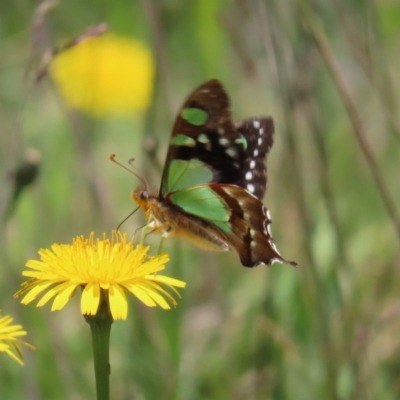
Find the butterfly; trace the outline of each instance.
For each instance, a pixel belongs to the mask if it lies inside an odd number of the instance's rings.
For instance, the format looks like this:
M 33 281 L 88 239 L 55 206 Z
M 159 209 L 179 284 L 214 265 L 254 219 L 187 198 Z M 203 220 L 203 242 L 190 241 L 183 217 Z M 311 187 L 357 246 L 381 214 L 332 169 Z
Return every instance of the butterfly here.
M 272 118 L 266 117 L 247 119 L 234 124 L 231 119 L 228 95 L 218 80 L 210 80 L 199 87 L 192 93 L 181 108 L 173 128 L 159 192 L 150 190 L 144 179 L 145 187 L 138 187 L 130 196 L 144 211 L 146 218 L 151 220 L 152 232 L 162 233 L 164 237 L 173 236 L 182 238 L 204 249 L 218 251 L 236 250 L 244 267 L 253 267 L 262 264 L 270 265 L 275 262 L 286 263 L 297 266 L 296 262 L 283 260 L 274 243 L 271 232 L 271 216 L 262 201 L 267 186 L 265 159 L 273 143 L 274 133 L 274 126 Z

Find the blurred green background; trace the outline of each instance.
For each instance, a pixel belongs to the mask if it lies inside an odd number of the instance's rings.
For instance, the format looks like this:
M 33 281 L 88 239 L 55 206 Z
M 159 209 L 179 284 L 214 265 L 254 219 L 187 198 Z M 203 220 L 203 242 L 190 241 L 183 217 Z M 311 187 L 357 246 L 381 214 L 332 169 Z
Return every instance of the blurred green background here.
M 212 254 L 173 239 L 164 243 L 172 258 L 165 273 L 188 283 L 177 308 L 168 312 L 144 307 L 131 297 L 128 321 L 114 322 L 111 341 L 111 399 L 233 399 L 237 400 L 260 399 L 400 399 L 400 268 L 399 258 L 400 140 L 399 97 L 400 81 L 400 2 L 393 0 L 282 0 L 146 0 L 31 2 L 2 0 L 0 19 L 0 210 L 2 214 L 0 249 L 0 306 L 3 315 L 9 314 L 29 332 L 26 340 L 38 348 L 34 352 L 24 347 L 25 367 L 0 352 L 0 399 L 94 399 L 94 382 L 89 329 L 80 313 L 78 295 L 60 312 L 51 313 L 49 305 L 39 309 L 32 304 L 24 307 L 12 297 L 23 280 L 21 274 L 27 259 L 36 258 L 38 249 L 57 243 L 71 243 L 73 236 L 109 232 L 135 208 L 129 194 L 140 182 L 108 160 L 113 152 L 122 163 L 132 157 L 154 187 L 158 186 L 174 117 L 186 97 L 196 86 L 213 77 L 221 80 L 230 95 L 234 120 L 259 115 L 273 115 L 276 127 L 275 144 L 268 158 L 268 190 L 265 201 L 272 214 L 274 239 L 284 258 L 298 261 L 300 268 L 276 264 L 270 268 L 243 269 L 236 254 Z M 64 44 L 100 22 L 107 22 L 110 32 L 140 40 L 151 49 L 156 66 L 152 103 L 146 112 L 122 117 L 97 118 L 66 107 L 48 75 L 36 80 L 45 52 Z M 19 193 L 18 201 L 13 202 L 15 172 L 32 147 L 39 166 L 37 178 Z M 121 227 L 131 235 L 144 220 L 139 212 Z M 158 236 L 148 241 L 158 247 Z

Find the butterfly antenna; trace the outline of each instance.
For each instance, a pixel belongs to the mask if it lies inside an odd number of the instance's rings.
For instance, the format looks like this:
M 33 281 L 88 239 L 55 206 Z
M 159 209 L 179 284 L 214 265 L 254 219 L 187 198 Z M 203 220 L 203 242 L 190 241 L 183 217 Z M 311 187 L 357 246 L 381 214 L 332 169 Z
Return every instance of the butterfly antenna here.
M 128 161 L 129 165 L 133 168 L 131 169 L 130 169 L 118 162 L 115 158 L 115 154 L 112 154 L 109 159 L 124 169 L 133 174 L 144 184 L 146 192 L 148 189 L 148 183 L 144 176 L 133 164 L 134 160 L 133 158 Z
M 133 162 L 136 160 L 133 158 L 131 158 L 128 162 L 132 168 L 135 174 L 141 181 L 145 186 L 145 190 L 147 191 L 148 189 L 148 183 L 143 174 L 138 168 L 133 165 Z
M 138 206 L 135 210 L 130 213 L 121 223 L 117 226 L 116 231 L 120 231 L 119 230 L 123 223 L 127 221 L 140 207 Z

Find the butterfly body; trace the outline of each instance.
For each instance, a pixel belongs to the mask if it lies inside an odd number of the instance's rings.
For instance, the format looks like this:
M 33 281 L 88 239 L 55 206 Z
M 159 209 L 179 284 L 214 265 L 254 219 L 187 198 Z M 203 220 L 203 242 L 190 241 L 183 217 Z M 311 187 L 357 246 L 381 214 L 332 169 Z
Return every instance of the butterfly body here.
M 144 210 L 146 218 L 150 218 L 152 231 L 185 239 L 204 249 L 218 251 L 236 250 L 244 266 L 252 267 L 262 263 L 269 265 L 275 262 L 298 264 L 283 259 L 276 248 L 270 230 L 271 218 L 262 201 L 266 188 L 266 176 L 265 157 L 272 145 L 274 131 L 272 118 L 251 118 L 233 125 L 231 121 L 228 98 L 221 84 L 215 79 L 200 86 L 185 102 L 174 125 L 159 193 L 150 191 L 145 188 L 138 188 L 132 194 L 132 198 Z
M 212 225 L 206 221 L 192 215 L 186 213 L 178 207 L 165 201 L 159 201 L 157 192 L 148 192 L 140 188 L 132 193 L 132 199 L 139 204 L 144 211 L 147 219 L 153 217 L 149 227 L 152 233 L 160 233 L 165 237 L 177 237 L 188 241 L 197 246 L 206 250 L 215 251 L 228 251 L 229 247 Z

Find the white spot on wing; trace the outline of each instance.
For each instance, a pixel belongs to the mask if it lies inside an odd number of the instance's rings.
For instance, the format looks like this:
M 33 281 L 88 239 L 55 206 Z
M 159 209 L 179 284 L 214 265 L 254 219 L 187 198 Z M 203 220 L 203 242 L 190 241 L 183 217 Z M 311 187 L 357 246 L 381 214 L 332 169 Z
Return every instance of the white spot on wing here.
M 247 190 L 252 193 L 254 193 L 255 189 L 254 185 L 252 184 L 248 184 L 247 186 Z
M 198 139 L 197 137 L 198 142 L 205 144 L 205 143 L 209 143 L 210 141 L 206 134 L 202 133 L 198 136 Z
M 227 146 L 229 144 L 229 140 L 226 138 L 220 138 L 219 140 L 219 144 L 223 146 Z
M 261 145 L 263 140 L 262 141 L 262 137 L 259 137 L 258 140 L 258 145 L 260 146 Z
M 226 151 L 227 154 L 233 158 L 237 156 L 237 152 L 235 148 L 228 148 Z
M 246 181 L 247 180 L 251 180 L 253 177 L 253 175 L 251 171 L 248 171 L 245 176 Z
M 250 168 L 253 169 L 254 169 L 256 164 L 255 160 L 251 160 L 250 163 Z
M 253 124 L 254 128 L 258 129 L 259 127 L 260 129 L 260 121 L 256 120 L 252 122 L 254 123 Z
M 255 149 L 253 153 L 253 156 L 256 157 L 257 157 L 259 153 L 258 149 Z
M 264 134 L 264 130 L 265 129 L 261 128 L 259 130 L 259 135 L 263 135 Z

